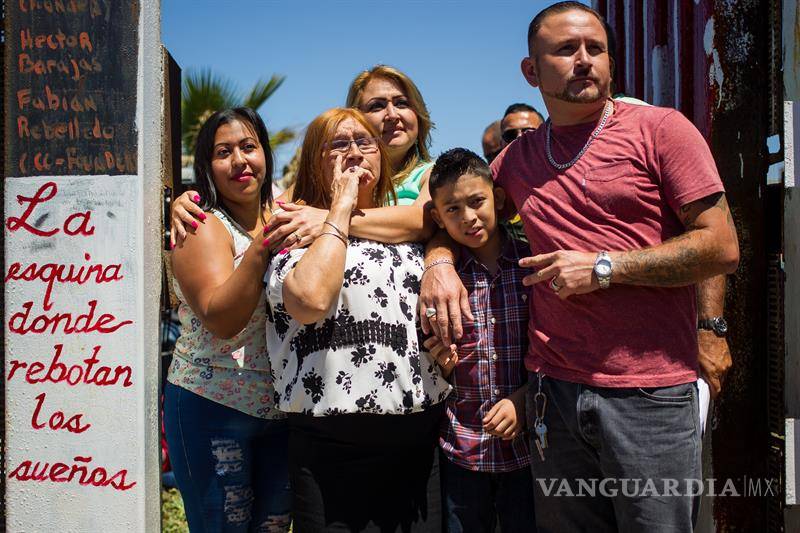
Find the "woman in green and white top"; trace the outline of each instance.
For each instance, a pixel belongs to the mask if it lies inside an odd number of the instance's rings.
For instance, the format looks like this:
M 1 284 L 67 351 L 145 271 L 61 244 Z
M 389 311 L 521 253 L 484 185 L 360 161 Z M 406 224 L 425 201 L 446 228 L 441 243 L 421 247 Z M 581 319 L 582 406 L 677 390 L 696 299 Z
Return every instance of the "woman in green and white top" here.
M 346 106 L 360 109 L 372 125 L 379 131 L 386 146 L 392 167 L 395 172 L 393 179 L 398 196 L 397 205 L 411 205 L 418 201 L 423 204 L 430 199 L 427 183 L 433 163 L 429 154 L 430 132 L 433 126 L 425 102 L 413 81 L 401 71 L 387 65 L 379 65 L 358 74 L 351 84 L 347 98 Z

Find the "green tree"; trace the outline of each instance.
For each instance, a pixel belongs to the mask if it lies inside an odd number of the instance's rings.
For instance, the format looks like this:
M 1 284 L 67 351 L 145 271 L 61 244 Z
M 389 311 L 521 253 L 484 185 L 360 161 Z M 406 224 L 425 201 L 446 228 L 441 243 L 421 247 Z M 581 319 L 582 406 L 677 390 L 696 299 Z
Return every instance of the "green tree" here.
M 196 71 L 188 71 L 183 80 L 181 103 L 182 122 L 181 127 L 182 142 L 184 153 L 189 156 L 193 155 L 197 135 L 201 126 L 213 112 L 220 109 L 241 106 L 249 107 L 257 111 L 279 87 L 286 80 L 284 76 L 273 75 L 268 81 L 259 81 L 244 95 L 231 81 L 214 73 L 209 68 Z M 273 149 L 295 138 L 296 133 L 290 127 L 270 132 L 270 144 Z

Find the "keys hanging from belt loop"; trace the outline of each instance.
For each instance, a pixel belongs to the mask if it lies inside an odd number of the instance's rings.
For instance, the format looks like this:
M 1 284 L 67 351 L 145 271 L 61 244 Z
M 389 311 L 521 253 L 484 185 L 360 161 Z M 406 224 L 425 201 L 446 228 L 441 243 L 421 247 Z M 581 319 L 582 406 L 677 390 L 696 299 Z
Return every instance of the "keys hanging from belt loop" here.
M 544 373 L 537 373 L 538 379 L 538 386 L 537 391 L 534 395 L 534 411 L 535 417 L 533 429 L 536 435 L 535 440 L 535 444 L 541 460 L 545 461 L 544 451 L 548 446 L 547 431 L 547 427 L 544 422 L 544 418 L 547 405 L 547 397 L 542 391 L 542 380 Z

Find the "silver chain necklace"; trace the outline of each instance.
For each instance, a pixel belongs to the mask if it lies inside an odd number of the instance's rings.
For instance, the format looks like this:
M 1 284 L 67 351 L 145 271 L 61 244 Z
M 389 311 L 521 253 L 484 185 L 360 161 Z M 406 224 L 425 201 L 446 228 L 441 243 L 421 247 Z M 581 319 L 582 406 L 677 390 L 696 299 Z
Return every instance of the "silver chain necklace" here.
M 559 163 L 554 160 L 551 149 L 551 121 L 548 117 L 546 124 L 546 155 L 551 165 L 559 170 L 564 170 L 570 167 L 576 163 L 588 149 L 595 138 L 599 136 L 605 126 L 613 108 L 613 103 L 609 100 L 605 105 L 603 115 L 598 125 L 589 138 L 583 147 L 573 159 L 566 163 Z

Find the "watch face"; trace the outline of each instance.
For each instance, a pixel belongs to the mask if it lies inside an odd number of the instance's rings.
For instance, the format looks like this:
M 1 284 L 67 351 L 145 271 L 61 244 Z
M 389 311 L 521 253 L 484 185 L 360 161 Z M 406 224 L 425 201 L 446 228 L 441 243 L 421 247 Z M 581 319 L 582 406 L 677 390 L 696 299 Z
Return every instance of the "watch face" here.
M 606 262 L 599 262 L 595 267 L 596 274 L 600 277 L 608 277 L 611 273 L 611 266 Z
M 714 330 L 717 334 L 722 335 L 726 334 L 728 330 L 728 325 L 724 318 L 721 317 L 714 319 L 713 324 Z

